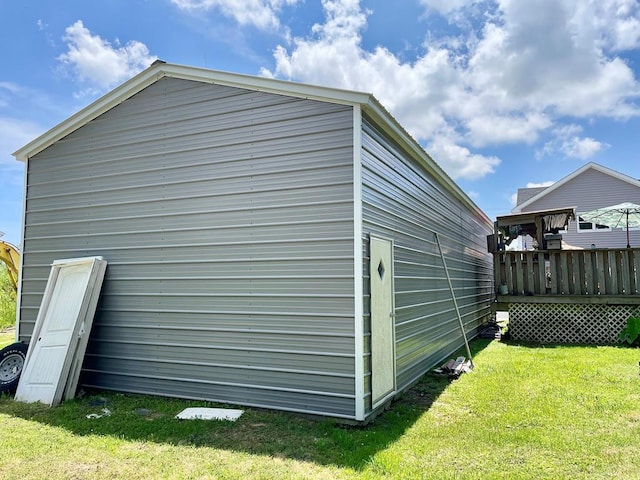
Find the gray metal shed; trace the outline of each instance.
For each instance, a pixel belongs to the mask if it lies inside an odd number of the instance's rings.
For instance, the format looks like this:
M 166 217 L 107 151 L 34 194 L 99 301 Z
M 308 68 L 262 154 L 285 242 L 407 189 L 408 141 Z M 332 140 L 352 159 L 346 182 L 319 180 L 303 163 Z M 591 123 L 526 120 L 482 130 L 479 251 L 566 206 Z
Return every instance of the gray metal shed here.
M 101 254 L 109 263 L 80 381 L 85 386 L 271 408 L 364 421 L 428 370 L 464 344 L 434 233 L 438 232 L 465 327 L 471 337 L 490 313 L 492 290 L 492 258 L 486 251 L 486 236 L 492 232 L 492 222 L 401 127 L 372 95 L 156 62 L 152 66 L 14 153 L 27 166 L 22 267 L 19 297 L 19 338 L 30 338 L 52 260 Z

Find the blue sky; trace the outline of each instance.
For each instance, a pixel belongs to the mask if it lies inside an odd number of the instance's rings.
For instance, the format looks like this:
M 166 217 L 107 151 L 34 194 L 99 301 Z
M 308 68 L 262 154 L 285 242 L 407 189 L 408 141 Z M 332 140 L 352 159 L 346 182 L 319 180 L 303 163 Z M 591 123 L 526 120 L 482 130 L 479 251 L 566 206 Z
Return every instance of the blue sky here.
M 156 60 L 364 91 L 373 93 L 492 219 L 511 210 L 516 189 L 550 183 L 593 161 L 640 179 L 640 6 L 637 0 L 492 0 L 486 1 L 442 0 L 158 0 L 61 1 L 27 0 L 21 2 L 6 0 L 0 5 L 0 41 L 4 45 L 0 67 L 0 228 L 6 240 L 19 244 L 23 189 L 23 167 L 10 154 Z

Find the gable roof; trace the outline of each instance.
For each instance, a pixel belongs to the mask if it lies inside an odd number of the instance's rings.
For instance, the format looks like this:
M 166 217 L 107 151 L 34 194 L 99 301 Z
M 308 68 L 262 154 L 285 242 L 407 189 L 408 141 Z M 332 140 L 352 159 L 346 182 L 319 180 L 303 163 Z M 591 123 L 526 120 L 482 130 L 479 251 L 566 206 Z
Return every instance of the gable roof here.
M 640 180 L 638 180 L 609 168 L 593 162 L 591 162 L 586 164 L 582 167 L 549 186 L 526 200 L 522 203 L 517 205 L 512 211 L 515 213 L 522 212 L 522 209 L 528 206 L 554 191 L 560 188 L 567 183 L 585 172 L 589 170 L 594 170 L 628 183 L 636 187 L 640 188 Z
M 353 106 L 364 112 L 380 128 L 416 158 L 426 170 L 440 180 L 447 190 L 466 205 L 487 223 L 492 223 L 488 217 L 426 152 L 372 94 L 355 91 L 313 85 L 213 70 L 168 63 L 158 60 L 147 68 L 16 151 L 12 154 L 18 161 L 26 161 L 58 141 L 162 78 L 167 77 L 208 83 L 295 97 Z
M 57 141 L 93 120 L 162 78 L 167 77 L 221 85 L 334 103 L 366 106 L 374 110 L 383 108 L 370 94 L 325 87 L 321 87 L 273 79 L 172 64 L 157 60 L 149 67 L 104 95 L 13 153 L 18 160 L 24 161 L 40 152 Z
M 539 193 L 547 189 L 549 187 L 531 187 L 529 188 L 519 188 L 517 191 L 516 203 L 516 207 L 528 200 Z

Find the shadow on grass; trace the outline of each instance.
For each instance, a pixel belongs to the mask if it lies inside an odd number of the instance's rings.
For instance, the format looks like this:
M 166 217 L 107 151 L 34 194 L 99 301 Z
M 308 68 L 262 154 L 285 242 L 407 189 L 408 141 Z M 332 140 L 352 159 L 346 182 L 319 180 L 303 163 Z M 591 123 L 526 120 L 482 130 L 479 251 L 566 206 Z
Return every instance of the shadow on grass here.
M 310 418 L 294 414 L 256 409 L 247 409 L 237 422 L 215 421 L 181 421 L 174 418 L 177 413 L 189 406 L 221 407 L 221 405 L 207 402 L 108 392 L 95 392 L 51 408 L 36 404 L 19 403 L 6 396 L 0 397 L 0 413 L 61 428 L 80 436 L 110 435 L 122 440 L 163 443 L 172 445 L 204 447 L 313 462 L 322 465 L 332 465 L 362 470 L 375 454 L 397 440 L 425 413 L 448 386 L 452 380 L 427 373 L 419 381 L 392 403 L 391 408 L 379 415 L 372 423 L 362 426 L 350 426 L 326 419 Z M 488 346 L 490 341 L 477 339 L 470 343 L 473 356 Z M 103 415 L 99 418 L 86 418 L 90 414 Z

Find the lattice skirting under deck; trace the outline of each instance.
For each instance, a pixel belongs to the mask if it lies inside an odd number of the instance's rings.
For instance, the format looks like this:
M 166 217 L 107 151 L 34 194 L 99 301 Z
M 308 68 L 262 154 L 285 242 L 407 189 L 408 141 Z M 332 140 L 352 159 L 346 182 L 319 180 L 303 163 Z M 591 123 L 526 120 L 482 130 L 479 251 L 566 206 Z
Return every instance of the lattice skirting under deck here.
M 631 316 L 640 316 L 640 305 L 605 305 L 583 304 L 545 304 L 511 303 L 509 307 L 509 331 L 512 339 L 517 340 L 544 343 L 593 344 L 612 344 L 617 343 L 619 333 L 626 325 L 627 318 Z

